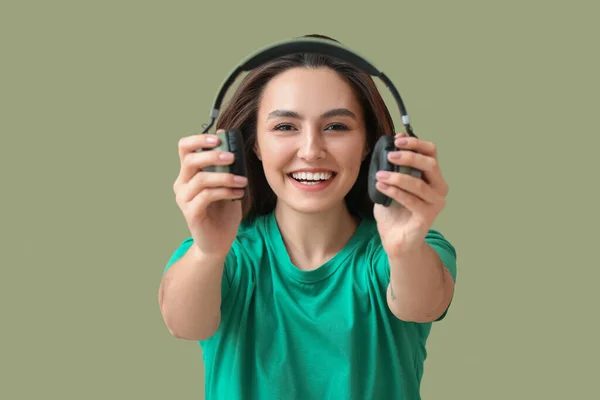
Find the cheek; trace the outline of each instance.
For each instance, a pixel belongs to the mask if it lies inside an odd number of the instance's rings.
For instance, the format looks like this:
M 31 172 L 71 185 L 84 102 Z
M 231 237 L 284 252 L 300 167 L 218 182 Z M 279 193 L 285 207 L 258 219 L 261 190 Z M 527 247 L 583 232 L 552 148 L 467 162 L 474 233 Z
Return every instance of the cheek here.
M 289 158 L 286 152 L 286 148 L 275 140 L 267 140 L 263 139 L 258 141 L 260 150 L 261 160 L 266 175 L 268 176 L 278 172 L 277 170 L 282 168 L 286 163 Z
M 345 169 L 354 173 L 358 173 L 359 170 L 364 157 L 364 144 L 362 140 L 354 140 L 346 142 L 341 142 L 330 149 L 333 155 L 335 153 L 335 157 L 338 162 Z

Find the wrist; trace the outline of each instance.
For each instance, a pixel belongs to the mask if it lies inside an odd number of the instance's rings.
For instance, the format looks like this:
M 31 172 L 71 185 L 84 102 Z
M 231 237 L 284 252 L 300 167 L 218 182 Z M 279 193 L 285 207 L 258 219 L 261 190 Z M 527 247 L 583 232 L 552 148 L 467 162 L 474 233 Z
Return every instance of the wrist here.
M 202 265 L 216 265 L 223 264 L 227 255 L 228 254 L 212 253 L 208 253 L 204 251 L 195 244 L 193 244 L 189 250 L 189 257 L 193 260 L 195 264 Z
M 388 254 L 388 259 L 393 263 L 403 263 L 410 262 L 410 260 L 417 260 L 423 257 L 424 254 L 427 254 L 428 249 L 429 246 L 425 240 L 423 240 L 413 244 L 397 246 L 395 249 Z

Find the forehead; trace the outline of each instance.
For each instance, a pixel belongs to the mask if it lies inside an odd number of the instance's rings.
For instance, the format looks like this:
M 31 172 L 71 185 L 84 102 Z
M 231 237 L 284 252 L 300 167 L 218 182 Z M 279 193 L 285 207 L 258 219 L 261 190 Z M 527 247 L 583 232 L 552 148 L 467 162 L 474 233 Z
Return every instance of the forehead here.
M 274 77 L 266 86 L 260 101 L 260 112 L 266 112 L 278 108 L 301 110 L 306 113 L 322 113 L 324 109 L 338 108 L 342 107 L 350 109 L 356 113 L 360 113 L 360 106 L 352 88 L 337 72 L 327 68 L 293 68 Z

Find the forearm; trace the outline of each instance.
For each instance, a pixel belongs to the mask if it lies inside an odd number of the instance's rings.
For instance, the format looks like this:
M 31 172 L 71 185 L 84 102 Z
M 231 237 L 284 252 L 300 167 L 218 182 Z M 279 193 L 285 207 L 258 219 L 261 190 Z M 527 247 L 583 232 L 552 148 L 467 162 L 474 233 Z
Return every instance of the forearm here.
M 388 289 L 387 298 L 390 309 L 397 317 L 403 320 L 417 322 L 430 322 L 438 318 L 446 309 L 451 299 L 454 288 L 454 283 L 452 277 L 442 262 L 436 251 L 424 241 L 420 247 L 411 250 L 395 258 L 390 258 L 390 283 Z
M 159 291 L 159 299 L 160 309 L 164 320 L 170 332 L 176 337 L 191 340 L 205 340 L 214 334 L 220 323 L 221 284 L 223 278 L 224 258 L 210 258 L 198 253 L 196 246 L 192 246 L 184 256 L 170 267 L 163 277 Z

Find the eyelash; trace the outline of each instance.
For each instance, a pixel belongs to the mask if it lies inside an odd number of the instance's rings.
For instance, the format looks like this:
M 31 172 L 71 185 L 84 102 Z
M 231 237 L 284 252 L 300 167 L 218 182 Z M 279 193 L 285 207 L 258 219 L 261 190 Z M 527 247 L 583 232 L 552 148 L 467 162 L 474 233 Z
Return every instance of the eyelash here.
M 333 129 L 336 130 L 348 130 L 348 127 L 342 124 L 338 123 L 333 123 L 328 126 L 328 128 L 334 127 L 338 127 L 338 129 Z M 293 126 L 289 124 L 284 123 L 276 126 L 275 126 L 274 130 L 289 130 L 287 129 L 280 129 L 283 127 L 293 127 Z

